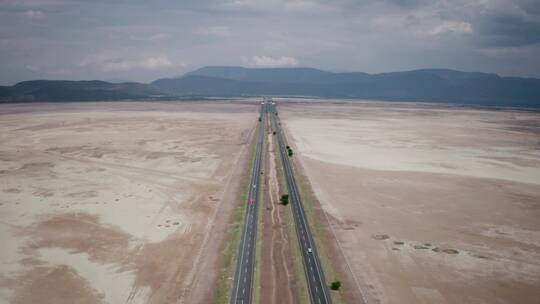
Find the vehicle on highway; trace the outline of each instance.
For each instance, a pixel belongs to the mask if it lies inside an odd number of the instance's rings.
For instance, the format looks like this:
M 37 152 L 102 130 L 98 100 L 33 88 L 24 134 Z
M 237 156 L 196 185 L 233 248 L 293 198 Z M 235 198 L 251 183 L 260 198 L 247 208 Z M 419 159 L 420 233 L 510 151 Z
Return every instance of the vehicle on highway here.
M 251 179 L 251 188 L 249 188 L 248 199 L 246 209 L 244 216 L 243 232 L 240 241 L 233 286 L 233 291 L 230 298 L 229 304 L 247 304 L 252 303 L 252 291 L 256 251 L 257 227 L 257 217 L 259 189 L 258 185 L 260 181 L 261 163 L 263 158 L 265 131 L 265 119 L 267 111 L 266 106 L 263 104 L 259 118 L 262 127 L 258 128 L 257 142 L 256 143 L 255 157 L 253 161 L 253 169 Z
M 331 304 L 332 301 L 328 294 L 325 277 L 316 251 L 315 246 L 309 225 L 307 221 L 303 205 L 294 175 L 294 171 L 288 156 L 292 156 L 292 151 L 284 139 L 284 135 L 281 128 L 281 124 L 277 116 L 278 112 L 274 105 L 270 108 L 275 115 L 272 118 L 273 124 L 277 131 L 277 139 L 279 143 L 281 158 L 287 184 L 292 203 L 295 207 L 290 209 L 292 209 L 299 244 L 303 251 L 304 269 L 307 278 L 310 294 L 311 303 L 324 304 Z

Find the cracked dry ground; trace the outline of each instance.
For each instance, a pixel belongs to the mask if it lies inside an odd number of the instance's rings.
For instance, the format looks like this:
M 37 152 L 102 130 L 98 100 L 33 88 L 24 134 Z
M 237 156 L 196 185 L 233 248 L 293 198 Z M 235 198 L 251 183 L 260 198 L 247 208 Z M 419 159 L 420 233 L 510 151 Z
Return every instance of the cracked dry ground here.
M 408 103 L 360 102 L 322 102 L 287 103 L 280 106 L 280 115 L 296 158 L 303 167 L 319 201 L 341 252 L 339 256 L 349 269 L 353 279 L 346 283 L 347 289 L 357 289 L 369 304 L 380 303 L 537 303 L 540 296 L 540 153 L 540 113 L 527 111 L 477 109 Z
M 207 286 L 213 286 L 221 269 L 220 256 L 222 242 L 240 185 L 240 177 L 246 165 L 244 154 L 249 144 L 256 121 L 258 107 L 254 104 L 187 102 L 164 103 L 144 102 L 103 103 L 83 103 L 12 105 L 0 105 L 0 240 L 3 246 L 0 252 L 0 303 L 207 303 L 212 299 Z

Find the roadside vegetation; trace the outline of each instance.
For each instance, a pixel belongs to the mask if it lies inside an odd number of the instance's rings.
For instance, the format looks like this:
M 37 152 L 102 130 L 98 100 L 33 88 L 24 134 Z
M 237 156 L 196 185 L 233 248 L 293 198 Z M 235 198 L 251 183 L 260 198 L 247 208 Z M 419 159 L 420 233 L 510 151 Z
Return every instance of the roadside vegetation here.
M 320 260 L 324 273 L 326 281 L 332 291 L 330 294 L 333 303 L 339 304 L 344 303 L 343 294 L 342 296 L 343 287 L 341 281 L 338 280 L 338 276 L 335 264 L 339 262 L 338 260 L 334 259 L 330 252 L 329 245 L 325 242 L 329 238 L 324 226 L 319 219 L 314 209 L 317 202 L 317 200 L 309 182 L 300 165 L 293 161 L 292 163 L 294 168 L 296 178 L 298 183 L 300 194 L 304 203 L 304 207 L 313 236 L 316 245 L 318 250 Z M 333 283 L 339 282 L 339 286 L 334 285 L 338 289 L 332 289 Z
M 287 145 L 286 147 L 287 151 L 289 157 L 293 156 L 293 151 L 290 147 L 290 146 Z
M 288 194 L 284 194 L 282 195 L 280 200 L 281 204 L 285 206 L 289 204 L 289 196 Z
M 292 255 L 290 257 L 294 266 L 293 270 L 295 279 L 295 289 L 294 294 L 297 295 L 298 303 L 305 304 L 311 303 L 309 298 L 307 280 L 305 274 L 299 241 L 296 232 L 296 228 L 293 215 L 291 208 L 286 208 L 288 237 L 290 242 L 290 246 Z M 279 153 L 279 145 L 277 140 L 273 142 L 276 153 L 276 167 L 279 189 L 287 190 L 287 185 L 285 179 L 285 174 L 283 170 L 281 153 Z
M 261 280 L 262 258 L 262 251 L 263 229 L 263 209 L 265 197 L 264 195 L 265 191 L 265 185 L 264 178 L 262 183 L 259 179 L 259 194 L 258 201 L 255 203 L 258 204 L 257 211 L 257 224 L 255 258 L 254 272 L 253 283 L 253 296 L 252 294 L 253 303 L 261 303 Z M 268 155 L 263 148 L 263 160 L 261 163 L 261 174 L 264 174 L 266 164 Z M 266 132 L 265 135 L 265 140 L 264 138 L 266 144 Z
M 225 244 L 222 252 L 223 256 L 223 266 L 221 275 L 218 282 L 214 297 L 213 303 L 218 304 L 224 304 L 229 303 L 233 286 L 238 251 L 243 229 L 243 225 L 246 209 L 249 190 L 251 183 L 251 173 L 254 165 L 256 145 L 255 144 L 258 129 L 256 129 L 249 143 L 252 147 L 246 155 L 250 160 L 249 164 L 246 169 L 242 177 L 241 188 L 242 190 L 238 198 L 240 204 L 234 212 L 232 220 L 230 224 L 230 228 L 227 233 Z
M 341 286 L 341 282 L 339 281 L 333 281 L 330 286 L 331 291 L 332 290 L 336 290 L 335 291 L 339 290 Z
M 331 290 L 336 291 L 330 293 L 333 303 L 344 303 L 341 291 L 343 290 L 341 282 L 338 279 L 335 264 L 339 262 L 333 259 L 332 258 L 328 246 L 325 241 L 328 237 L 325 228 L 319 219 L 314 210 L 317 199 L 306 176 L 301 166 L 293 159 L 291 162 L 299 190 L 302 199 L 305 212 L 313 235 L 314 241 L 317 247 L 321 264 L 323 269 L 326 281 Z M 339 287 L 336 289 L 332 289 L 332 285 L 331 283 L 339 282 Z M 292 156 L 292 149 L 288 144 L 286 147 L 290 152 L 289 156 Z M 298 243 L 296 235 L 295 239 Z M 291 220 L 292 218 L 292 210 L 291 213 Z M 297 245 L 299 251 L 299 245 Z

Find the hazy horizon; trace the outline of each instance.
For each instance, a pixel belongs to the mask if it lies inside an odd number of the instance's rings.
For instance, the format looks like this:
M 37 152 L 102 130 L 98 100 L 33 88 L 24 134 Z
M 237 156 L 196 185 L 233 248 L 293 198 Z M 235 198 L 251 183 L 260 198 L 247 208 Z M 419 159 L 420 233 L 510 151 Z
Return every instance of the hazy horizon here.
M 474 72 L 490 74 L 495 74 L 501 77 L 515 77 L 510 75 L 501 75 L 497 73 L 492 73 L 481 71 L 476 71 L 474 70 L 468 71 L 445 68 L 430 67 L 406 70 L 386 71 L 375 73 L 369 73 L 362 71 L 352 71 L 331 70 L 305 66 L 285 67 L 252 67 L 237 65 L 231 65 L 227 66 L 223 65 L 214 65 L 210 66 L 204 66 L 196 67 L 192 70 L 187 71 L 174 75 L 164 75 L 161 77 L 147 81 L 139 81 L 127 79 L 115 78 L 108 78 L 104 79 L 100 78 L 90 78 L 86 79 L 84 78 L 76 79 L 54 78 L 26 79 L 15 83 L 4 85 L 9 86 L 14 85 L 20 82 L 36 80 L 60 80 L 83 81 L 102 81 L 112 83 L 118 83 L 135 82 L 145 84 L 151 84 L 153 81 L 166 78 L 176 78 L 181 77 L 188 73 L 196 71 L 203 68 L 212 67 L 226 67 L 235 68 L 258 69 L 272 69 L 276 68 L 281 69 L 312 69 L 335 73 L 340 73 L 357 72 L 366 73 L 372 75 L 397 72 L 395 73 L 423 70 L 435 70 L 439 69 L 448 70 L 452 70 L 462 72 L 469 72 L 474 73 Z M 540 77 L 514 76 L 517 77 L 540 79 Z

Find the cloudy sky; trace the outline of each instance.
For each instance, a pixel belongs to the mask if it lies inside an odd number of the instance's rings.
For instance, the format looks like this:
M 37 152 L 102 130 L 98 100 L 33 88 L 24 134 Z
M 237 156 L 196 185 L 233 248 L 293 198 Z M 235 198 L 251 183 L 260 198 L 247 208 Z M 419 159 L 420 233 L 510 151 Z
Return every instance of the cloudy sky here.
M 300 66 L 315 67 L 333 71 L 361 71 L 373 73 L 435 67 L 472 71 L 494 72 L 506 76 L 540 77 L 540 0 L 289 0 L 172 0 L 0 0 L 0 84 L 9 85 L 27 79 L 87 79 L 151 81 L 161 77 L 179 75 L 205 65 L 238 65 L 254 67 L 283 67 Z

